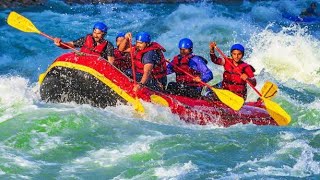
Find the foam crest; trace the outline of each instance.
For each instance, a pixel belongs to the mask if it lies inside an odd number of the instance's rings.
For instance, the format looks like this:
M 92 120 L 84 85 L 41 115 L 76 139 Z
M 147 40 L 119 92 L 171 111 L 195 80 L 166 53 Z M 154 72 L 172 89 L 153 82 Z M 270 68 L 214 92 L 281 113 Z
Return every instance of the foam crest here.
M 62 169 L 61 173 L 63 174 L 72 172 L 76 172 L 78 168 L 79 169 L 86 167 L 86 169 L 92 167 L 96 166 L 105 167 L 111 167 L 115 166 L 122 160 L 132 155 L 140 153 L 146 153 L 150 151 L 150 145 L 154 143 L 154 142 L 163 138 L 165 137 L 163 135 L 155 136 L 156 137 L 142 135 L 144 136 L 137 137 L 139 139 L 135 142 L 131 142 L 131 144 L 127 144 L 120 147 L 109 148 L 109 147 L 96 150 L 90 151 L 86 157 L 83 157 L 75 159 L 72 163 L 72 165 L 68 165 Z
M 160 105 L 144 102 L 143 103 L 143 104 L 146 109 L 146 113 L 144 117 L 142 118 L 145 120 L 159 123 L 163 124 L 178 125 L 183 125 L 186 123 L 182 120 L 180 120 L 179 116 L 172 113 L 169 107 L 164 107 Z
M 302 83 L 319 85 L 320 81 L 320 77 L 319 73 L 320 69 L 320 64 L 319 60 L 320 52 L 318 51 L 320 47 L 320 41 L 316 39 L 308 33 L 308 28 L 302 28 L 296 24 L 288 27 L 284 27 L 278 32 L 274 32 L 271 30 L 272 24 L 261 32 L 253 34 L 247 46 L 252 48 L 252 52 L 247 60 L 251 64 L 255 67 L 258 73 L 262 71 L 263 69 L 273 75 L 277 79 L 285 82 L 291 79 L 293 79 Z
M 198 169 L 197 166 L 190 161 L 188 163 L 180 164 L 175 164 L 169 167 L 164 167 L 156 168 L 155 171 L 155 176 L 156 176 L 161 179 L 164 179 L 181 178 L 188 173 L 195 171 Z
M 300 139 L 294 134 L 285 132 L 279 136 L 280 140 L 279 149 L 273 153 L 266 156 L 260 159 L 256 158 L 252 160 L 245 162 L 238 163 L 234 168 L 229 168 L 228 170 L 230 173 L 228 177 L 231 178 L 239 177 L 244 178 L 251 178 L 265 176 L 270 176 L 281 177 L 290 175 L 290 176 L 302 178 L 307 177 L 311 174 L 319 174 L 320 164 L 316 160 L 314 156 L 320 152 L 316 149 L 309 145 L 307 141 Z M 280 161 L 292 162 L 285 165 L 279 164 Z M 244 168 L 250 168 L 250 172 L 242 173 Z M 238 172 L 239 169 L 240 175 Z
M 1 116 L 0 117 L 0 122 L 2 122 L 14 116 L 31 108 L 35 108 L 35 106 L 33 106 L 33 101 L 38 98 L 37 97 L 35 93 L 34 95 L 33 89 L 28 86 L 28 80 L 24 78 L 11 76 L 12 77 L 1 76 L 0 79 L 0 102 L 1 106 L 0 111 Z
M 62 145 L 64 143 L 61 137 L 56 136 L 52 137 L 50 137 L 47 133 L 41 132 L 32 131 L 32 137 L 33 137 L 30 142 L 30 146 L 32 147 L 32 154 L 34 154 L 39 155 L 49 151 L 57 148 Z
M 29 171 L 33 174 L 37 173 L 40 169 L 41 163 L 31 160 L 30 161 L 30 157 L 23 156 L 22 154 L 18 154 L 8 147 L 3 145 L 0 145 L 0 170 L 0 175 L 6 174 L 6 170 L 11 167 L 13 169 L 19 169 L 25 171 Z M 2 170 L 2 167 L 6 167 L 4 168 Z M 10 174 L 10 173 L 11 172 L 7 173 Z

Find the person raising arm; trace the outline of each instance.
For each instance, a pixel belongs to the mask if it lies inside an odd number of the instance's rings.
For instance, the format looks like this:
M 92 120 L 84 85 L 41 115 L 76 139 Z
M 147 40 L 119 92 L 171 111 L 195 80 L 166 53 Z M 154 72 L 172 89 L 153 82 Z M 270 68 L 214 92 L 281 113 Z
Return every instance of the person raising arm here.
M 245 52 L 245 48 L 240 44 L 234 44 L 230 49 L 230 51 L 231 57 L 227 59 L 221 58 L 216 56 L 215 53 L 216 42 L 210 42 L 209 47 L 210 51 L 210 55 L 211 61 L 215 64 L 220 65 L 224 67 L 224 70 L 222 84 L 222 88 L 230 91 L 235 93 L 240 96 L 246 99 L 247 95 L 247 85 L 246 81 L 248 80 L 249 82 L 255 86 L 256 86 L 256 80 L 254 76 L 255 69 L 250 65 L 246 63 L 243 61 L 243 57 Z

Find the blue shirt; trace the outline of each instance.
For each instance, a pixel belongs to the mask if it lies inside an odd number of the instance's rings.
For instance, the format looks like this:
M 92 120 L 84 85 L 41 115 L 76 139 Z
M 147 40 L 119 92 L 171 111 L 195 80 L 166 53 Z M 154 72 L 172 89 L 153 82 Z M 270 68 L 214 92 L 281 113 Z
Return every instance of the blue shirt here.
M 161 61 L 161 54 L 156 51 L 158 50 L 151 50 L 153 51 L 149 51 L 144 54 L 143 53 L 142 59 L 142 63 L 145 64 L 151 64 L 155 65 L 160 63 Z M 153 76 L 150 76 L 146 83 L 146 86 L 150 87 L 151 89 L 158 90 L 158 91 L 162 89 L 159 86 L 159 82 L 165 87 L 167 83 L 167 77 L 165 76 L 160 79 L 155 80 Z M 140 81 L 143 75 L 144 74 L 138 73 L 137 74 L 137 80 Z
M 206 61 L 203 57 L 199 56 L 195 56 L 190 59 L 188 64 L 190 68 L 191 68 L 199 72 L 200 72 L 201 76 L 201 80 L 204 82 L 208 82 L 213 79 L 213 75 L 212 72 L 207 66 L 205 62 Z M 170 62 L 167 66 L 167 74 L 169 74 L 174 73 L 173 66 Z
M 155 50 L 151 50 L 153 51 L 149 51 L 144 54 L 143 53 L 142 59 L 142 63 L 145 64 L 152 64 L 154 65 L 159 63 L 161 59 L 161 57 L 159 53 Z

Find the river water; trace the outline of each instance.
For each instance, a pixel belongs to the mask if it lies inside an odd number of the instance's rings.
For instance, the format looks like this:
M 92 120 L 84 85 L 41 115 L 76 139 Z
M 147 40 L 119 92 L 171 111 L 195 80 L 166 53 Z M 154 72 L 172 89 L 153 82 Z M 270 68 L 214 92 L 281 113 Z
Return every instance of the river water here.
M 188 4 L 134 4 L 68 5 L 56 0 L 50 0 L 42 6 L 0 10 L 0 77 L 0 179 L 199 179 L 293 179 L 297 178 L 320 179 L 320 38 L 319 23 L 297 24 L 282 17 L 283 12 L 297 14 L 308 5 L 309 1 L 296 1 L 290 0 L 246 2 L 239 4 L 192 3 Z M 194 41 L 194 53 L 209 59 L 209 41 L 216 41 L 219 47 L 228 55 L 231 44 L 241 43 L 246 46 L 245 61 L 255 66 L 258 83 L 257 88 L 260 89 L 266 81 L 271 81 L 279 85 L 279 92 L 273 100 L 279 104 L 292 116 L 292 122 L 287 127 L 246 125 L 240 124 L 225 128 L 214 125 L 205 126 L 186 124 L 164 107 L 144 103 L 147 112 L 144 117 L 137 115 L 131 106 L 123 105 L 101 109 L 73 103 L 57 104 L 44 102 L 40 100 L 38 78 L 59 55 L 70 51 L 58 48 L 49 40 L 38 34 L 21 32 L 7 25 L 5 20 L 11 11 L 16 11 L 31 20 L 37 28 L 47 34 L 68 41 L 76 39 L 90 33 L 95 22 L 103 20 L 109 27 L 107 38 L 115 45 L 115 35 L 120 31 L 127 32 L 149 31 L 152 36 L 152 40 L 161 43 L 167 50 L 165 57 L 171 58 L 178 53 L 177 43 L 181 38 L 188 37 Z M 223 69 L 209 62 L 215 78 L 209 83 L 214 84 L 221 80 Z M 248 100 L 257 99 L 255 92 L 250 89 Z M 170 81 L 175 77 L 169 76 Z

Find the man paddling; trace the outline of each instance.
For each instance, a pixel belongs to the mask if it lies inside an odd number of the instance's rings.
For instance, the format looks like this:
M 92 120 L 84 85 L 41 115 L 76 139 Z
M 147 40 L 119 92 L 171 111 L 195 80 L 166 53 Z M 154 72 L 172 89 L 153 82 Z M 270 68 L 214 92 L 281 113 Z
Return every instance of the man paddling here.
M 200 97 L 201 95 L 202 88 L 204 85 L 200 83 L 202 82 L 206 83 L 213 79 L 213 75 L 211 70 L 207 66 L 207 60 L 202 57 L 193 54 L 193 42 L 188 38 L 184 38 L 179 41 L 178 47 L 180 51 L 180 53 L 174 57 L 172 61 L 167 66 L 167 74 L 176 73 L 176 82 L 170 82 L 167 87 L 167 92 L 174 94 L 191 97 Z M 189 76 L 190 73 L 193 77 Z
M 80 38 L 74 41 L 64 43 L 73 48 L 81 48 L 80 51 L 84 53 L 91 54 L 103 57 L 105 59 L 110 63 L 113 64 L 114 60 L 114 47 L 111 42 L 110 42 L 105 39 L 104 38 L 107 33 L 108 28 L 105 24 L 101 22 L 98 22 L 94 24 L 92 34 L 88 34 L 87 36 L 83 37 Z M 54 38 L 54 44 L 59 47 L 64 49 L 68 49 L 69 47 L 64 46 L 60 38 Z
M 114 62 L 114 66 L 116 67 L 123 72 L 125 72 L 129 69 L 131 68 L 132 62 L 131 64 L 130 52 L 122 49 L 126 48 L 129 49 L 129 43 L 126 43 L 125 40 L 125 33 L 123 32 L 121 32 L 117 34 L 116 39 L 116 46 L 117 46 L 114 50 L 114 55 L 115 59 Z
M 138 91 L 143 85 L 147 86 L 152 89 L 157 90 L 163 90 L 166 85 L 167 81 L 166 72 L 166 61 L 163 52 L 167 51 L 159 44 L 151 41 L 151 37 L 149 33 L 145 32 L 140 32 L 135 35 L 136 42 L 135 46 L 131 49 L 127 50 L 133 55 L 133 60 L 136 73 L 136 77 L 138 82 L 133 89 L 134 91 Z M 132 35 L 130 32 L 125 35 L 125 40 L 130 43 L 131 38 L 132 40 Z M 126 72 L 131 76 L 133 75 L 131 71 Z

